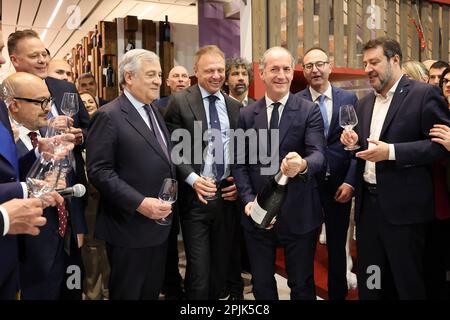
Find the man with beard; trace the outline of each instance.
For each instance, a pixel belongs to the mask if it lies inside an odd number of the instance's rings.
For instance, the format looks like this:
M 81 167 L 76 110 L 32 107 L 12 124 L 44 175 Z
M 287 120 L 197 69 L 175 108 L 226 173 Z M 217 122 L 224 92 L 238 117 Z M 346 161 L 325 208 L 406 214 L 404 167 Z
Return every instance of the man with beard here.
M 432 220 L 434 216 L 431 165 L 437 161 L 449 156 L 446 150 L 440 145 L 431 141 L 429 132 L 435 123 L 446 124 L 450 122 L 447 106 L 437 87 L 410 80 L 401 73 L 402 52 L 398 42 L 388 38 L 377 38 L 366 43 L 363 49 L 363 63 L 371 85 L 376 90 L 359 101 L 356 109 L 359 122 L 356 131 L 344 131 L 341 137 L 341 142 L 349 147 L 359 142 L 362 151 L 357 152 L 355 217 L 357 229 L 357 243 L 359 298 L 364 299 L 425 299 L 424 269 L 423 264 L 426 224 Z
M 241 58 L 228 59 L 226 63 L 226 68 L 225 87 L 228 87 L 228 92 L 229 96 L 233 98 L 242 103 L 244 107 L 256 101 L 248 97 L 248 90 L 249 84 L 252 80 L 253 76 L 253 72 L 251 66 L 245 59 Z

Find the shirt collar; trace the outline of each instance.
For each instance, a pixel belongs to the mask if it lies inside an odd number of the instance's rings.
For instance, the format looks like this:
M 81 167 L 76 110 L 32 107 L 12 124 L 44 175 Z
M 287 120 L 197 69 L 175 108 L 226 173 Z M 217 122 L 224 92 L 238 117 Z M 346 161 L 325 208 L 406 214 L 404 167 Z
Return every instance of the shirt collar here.
M 138 109 L 144 106 L 145 104 L 136 99 L 130 92 L 125 89 L 123 90 L 124 94 L 135 108 Z
M 310 86 L 309 85 L 310 94 L 311 92 L 312 101 L 314 101 L 314 102 L 322 95 L 323 95 L 330 100 L 332 100 L 332 87 L 330 83 L 328 81 L 328 86 L 327 90 L 323 93 L 321 93 L 317 91 Z
M 199 87 L 202 97 L 202 99 L 204 99 L 211 95 L 215 95 L 219 100 L 224 101 L 224 98 L 220 90 L 215 93 L 212 94 L 207 91 L 200 85 L 197 86 Z
M 394 95 L 395 92 L 401 79 L 402 79 L 403 76 L 403 74 L 389 90 L 385 98 L 384 96 L 383 96 L 379 93 L 375 91 L 375 96 L 378 98 L 387 99 L 389 96 Z
M 246 95 L 244 99 L 241 101 L 240 101 L 232 96 L 230 94 L 229 97 L 241 103 L 244 107 L 248 105 L 248 95 Z
M 284 97 L 277 101 L 274 101 L 270 99 L 266 94 L 265 96 L 266 106 L 270 106 L 274 103 L 277 102 L 281 103 L 282 106 L 285 106 L 289 97 L 289 93 L 290 95 L 289 91 Z
M 29 129 L 22 125 L 20 126 L 19 127 L 19 134 L 21 137 L 24 136 L 29 136 L 27 135 L 31 132 L 36 132 L 38 136 L 39 137 L 40 137 L 40 133 L 39 130 L 33 131 L 29 130 Z

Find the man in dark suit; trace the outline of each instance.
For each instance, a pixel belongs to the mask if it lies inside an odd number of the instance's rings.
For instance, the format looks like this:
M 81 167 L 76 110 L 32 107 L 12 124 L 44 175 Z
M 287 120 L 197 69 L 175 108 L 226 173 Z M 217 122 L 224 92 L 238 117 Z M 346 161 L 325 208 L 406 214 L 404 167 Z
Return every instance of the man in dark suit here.
M 351 204 L 354 188 L 354 177 L 356 161 L 352 159 L 351 154 L 345 150 L 340 140 L 342 130 L 339 124 L 339 107 L 348 104 L 355 106 L 357 101 L 356 95 L 331 85 L 328 80 L 333 68 L 327 54 L 323 49 L 315 47 L 307 50 L 303 58 L 303 74 L 309 85 L 307 88 L 297 94 L 300 97 L 316 103 L 316 108 L 320 109 L 324 123 L 324 132 L 327 144 L 325 152 L 327 162 L 326 167 L 319 180 L 319 188 L 326 229 L 328 256 L 328 289 L 329 299 L 336 300 L 344 300 L 348 291 L 347 283 L 346 252 L 345 248 L 349 223 Z
M 228 263 L 230 255 L 231 227 L 233 216 L 238 214 L 236 204 L 237 192 L 230 171 L 230 134 L 229 129 L 235 129 L 237 122 L 240 103 L 221 93 L 221 88 L 225 78 L 225 61 L 223 52 L 216 46 L 207 46 L 198 50 L 195 56 L 194 69 L 199 84 L 172 95 L 169 101 L 165 118 L 167 125 L 171 131 L 181 133 L 185 130 L 191 135 L 191 141 L 190 150 L 184 150 L 180 158 L 173 160 L 179 163 L 177 167 L 180 183 L 180 204 L 181 210 L 180 215 L 187 261 L 185 284 L 187 299 L 218 299 L 225 283 Z M 218 186 L 201 176 L 202 150 L 206 145 L 202 138 L 211 132 L 220 133 L 215 135 L 215 157 L 217 172 L 215 179 Z M 218 194 L 215 200 L 205 200 L 204 197 L 213 196 Z
M 269 168 L 265 168 L 261 154 L 268 150 L 259 150 L 258 164 L 250 164 L 249 156 L 255 154 L 255 142 L 250 145 L 249 139 L 245 139 L 245 162 L 240 161 L 238 153 L 233 169 L 239 194 L 245 206 L 245 214 L 242 219 L 252 274 L 253 294 L 257 300 L 262 299 L 274 300 L 278 299 L 277 285 L 274 277 L 275 269 L 276 247 L 279 243 L 284 246 L 288 284 L 291 289 L 291 299 L 316 299 L 314 280 L 314 258 L 318 229 L 323 221 L 316 176 L 322 169 L 325 161 L 324 150 L 325 141 L 323 133 L 323 123 L 320 111 L 314 104 L 290 93 L 289 89 L 293 78 L 295 62 L 289 51 L 281 47 L 272 47 L 264 53 L 260 66 L 260 75 L 266 86 L 266 97 L 241 110 L 238 127 L 248 133 L 252 133 L 260 139 L 265 136 L 263 130 L 269 130 L 271 144 L 264 149 L 270 149 L 271 161 Z M 281 164 L 281 172 L 290 178 L 287 187 L 287 195 L 276 222 L 268 229 L 257 229 L 249 216 L 256 196 L 270 178 L 262 169 L 275 171 Z M 258 145 L 266 146 L 268 142 L 265 137 L 263 141 L 258 141 Z M 275 137 L 280 137 L 276 142 Z
M 95 97 L 98 106 L 100 107 L 108 103 L 108 101 L 103 99 L 98 96 L 97 95 L 97 83 L 96 83 L 94 75 L 91 73 L 84 73 L 79 76 L 77 80 L 77 88 L 79 92 L 86 91 L 92 94 L 93 97 Z
M 119 66 L 119 81 L 124 89 L 124 94 L 101 108 L 94 114 L 90 128 L 87 149 L 88 176 L 91 183 L 96 187 L 100 194 L 99 210 L 96 223 L 96 237 L 105 240 L 111 271 L 109 287 L 111 299 L 157 299 L 163 283 L 167 248 L 167 242 L 170 226 L 159 225 L 155 220 L 166 217 L 172 212 L 171 205 L 158 199 L 158 194 L 164 179 L 175 178 L 175 169 L 170 160 L 170 137 L 162 117 L 152 103 L 158 96 L 161 83 L 161 68 L 158 56 L 152 52 L 141 49 L 134 49 L 125 54 Z
M 248 97 L 248 93 L 249 85 L 253 80 L 253 72 L 252 67 L 245 59 L 241 58 L 235 58 L 226 60 L 226 65 L 224 89 L 230 97 L 234 98 L 241 103 L 243 107 L 244 107 L 255 102 L 255 100 Z
M 358 142 L 362 151 L 357 152 L 356 187 L 356 205 L 355 212 L 357 236 L 358 276 L 358 291 L 361 299 L 383 299 L 397 297 L 401 299 L 425 299 L 424 270 L 423 266 L 426 224 L 433 219 L 433 191 L 431 165 L 438 160 L 448 156 L 444 148 L 430 140 L 429 131 L 435 123 L 450 124 L 448 107 L 437 87 L 410 80 L 401 73 L 402 52 L 398 42 L 388 38 L 377 38 L 366 43 L 363 49 L 363 61 L 371 86 L 376 90 L 359 101 L 357 108 L 358 124 L 355 131 L 344 131 L 340 141 L 349 146 Z

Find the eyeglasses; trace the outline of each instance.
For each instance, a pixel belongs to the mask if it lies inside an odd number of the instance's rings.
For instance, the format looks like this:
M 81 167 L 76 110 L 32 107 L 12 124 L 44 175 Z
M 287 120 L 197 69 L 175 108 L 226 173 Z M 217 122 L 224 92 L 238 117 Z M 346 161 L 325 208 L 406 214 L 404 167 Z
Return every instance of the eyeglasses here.
M 310 71 L 313 69 L 313 66 L 316 66 L 317 69 L 322 69 L 325 65 L 329 63 L 328 61 L 317 61 L 317 62 L 305 64 L 303 66 L 304 69 Z
M 41 104 L 40 105 L 41 108 L 44 112 L 49 103 L 50 103 L 53 101 L 53 97 L 45 98 L 41 100 L 33 99 L 29 98 L 17 97 L 12 97 L 15 99 L 37 104 Z

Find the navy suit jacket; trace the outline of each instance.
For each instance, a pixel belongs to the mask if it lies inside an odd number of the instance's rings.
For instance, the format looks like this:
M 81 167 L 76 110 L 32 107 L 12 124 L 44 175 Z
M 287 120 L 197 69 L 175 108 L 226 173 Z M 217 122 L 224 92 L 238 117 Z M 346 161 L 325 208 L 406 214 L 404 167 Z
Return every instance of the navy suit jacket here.
M 303 234 L 311 231 L 319 227 L 323 219 L 318 190 L 316 176 L 322 169 L 325 162 L 324 148 L 325 144 L 323 123 L 319 108 L 313 103 L 294 95 L 290 94 L 282 114 L 279 125 L 280 132 L 278 168 L 283 158 L 290 152 L 296 152 L 309 163 L 305 179 L 297 177 L 290 179 L 287 186 L 287 196 L 281 210 L 274 228 L 278 235 Z M 258 159 L 258 164 L 239 164 L 236 159 L 233 169 L 233 175 L 235 179 L 239 194 L 245 205 L 249 202 L 254 201 L 257 194 L 271 177 L 262 175 L 260 170 L 263 166 Z M 263 129 L 268 129 L 267 111 L 264 98 L 240 110 L 238 128 L 245 130 L 254 129 L 258 132 Z M 254 228 L 249 217 L 243 215 L 242 224 L 249 231 Z M 246 139 L 246 152 L 248 156 L 248 139 Z
M 164 178 L 175 178 L 175 168 L 163 153 L 154 135 L 150 130 L 138 112 L 125 95 L 120 96 L 98 110 L 94 115 L 91 122 L 87 143 L 87 164 L 89 181 L 96 187 L 100 194 L 100 198 L 95 231 L 96 238 L 102 239 L 112 245 L 128 248 L 141 248 L 159 245 L 166 241 L 171 228 L 158 225 L 155 221 L 144 216 L 136 211 L 145 197 L 152 197 L 157 198 Z M 166 140 L 170 147 L 170 136 L 162 117 L 154 106 L 160 127 L 164 132 Z
M 436 124 L 450 125 L 450 112 L 446 102 L 440 92 L 438 87 L 411 80 L 403 76 L 399 83 L 394 95 L 381 131 L 379 140 L 394 145 L 396 161 L 381 161 L 376 163 L 376 178 L 378 195 L 380 206 L 388 222 L 398 225 L 406 224 L 421 223 L 432 220 L 434 215 L 433 201 L 434 197 L 431 166 L 434 162 L 449 156 L 448 152 L 439 144 L 430 141 L 429 130 Z M 359 142 L 362 151 L 367 149 L 371 122 L 375 99 L 374 93 L 370 93 L 360 100 L 356 109 L 359 122 L 355 129 L 359 137 Z M 356 175 L 357 186 L 356 203 L 356 220 L 361 213 L 362 188 L 365 160 L 358 159 Z
M 88 232 L 84 214 L 84 210 L 87 203 L 87 192 L 83 198 L 75 198 L 68 200 L 69 209 L 71 213 L 72 226 L 74 234 L 87 234 Z M 65 115 L 61 110 L 62 99 L 65 92 L 78 93 L 78 92 L 74 84 L 63 80 L 56 79 L 48 76 L 45 81 L 50 92 L 54 100 L 59 115 Z M 68 177 L 68 184 L 73 185 L 77 183 L 81 183 L 87 187 L 87 180 L 85 170 L 85 164 L 82 155 L 82 151 L 86 146 L 83 144 L 75 147 L 73 151 L 76 166 L 75 167 L 75 173 L 70 174 Z M 83 102 L 79 96 L 78 97 L 79 112 L 73 117 L 74 121 L 73 127 L 82 128 L 85 139 L 87 134 L 87 129 L 89 125 L 89 116 Z
M 332 112 L 332 116 L 328 133 L 326 140 L 327 145 L 325 150 L 326 160 L 331 174 L 330 177 L 330 181 L 332 185 L 339 186 L 344 182 L 355 187 L 355 177 L 356 161 L 348 151 L 344 150 L 344 146 L 340 141 L 340 137 L 343 129 L 339 126 L 339 110 L 340 106 L 348 104 L 356 106 L 358 99 L 354 93 L 332 86 L 332 99 L 333 103 Z M 312 96 L 308 87 L 295 95 L 307 100 L 312 101 Z M 324 178 L 325 171 L 320 175 Z M 317 103 L 315 107 L 319 108 Z

